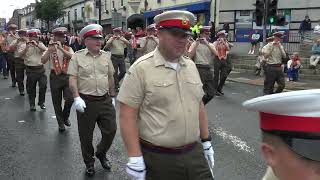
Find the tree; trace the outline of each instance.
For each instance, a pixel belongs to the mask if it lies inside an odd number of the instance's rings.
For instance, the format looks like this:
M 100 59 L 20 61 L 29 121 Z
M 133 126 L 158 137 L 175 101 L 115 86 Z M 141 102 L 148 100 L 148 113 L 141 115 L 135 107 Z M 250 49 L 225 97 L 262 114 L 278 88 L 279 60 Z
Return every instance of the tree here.
M 47 23 L 48 27 L 48 31 L 50 28 L 50 22 L 54 22 L 55 21 L 61 17 L 63 17 L 65 13 L 63 10 L 64 6 L 63 4 L 64 0 L 41 0 L 41 2 L 40 2 L 37 0 L 36 0 L 35 11 L 36 17 L 39 19 L 43 20 Z

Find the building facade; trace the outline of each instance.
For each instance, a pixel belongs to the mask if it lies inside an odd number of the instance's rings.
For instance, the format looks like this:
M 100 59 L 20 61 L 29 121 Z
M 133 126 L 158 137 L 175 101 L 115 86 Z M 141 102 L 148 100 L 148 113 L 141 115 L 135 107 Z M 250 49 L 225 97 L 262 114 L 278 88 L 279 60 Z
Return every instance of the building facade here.
M 170 1 L 166 0 L 129 0 L 128 3 L 130 7 L 129 12 L 130 16 L 128 18 L 128 24 L 135 23 L 129 18 L 134 17 L 139 20 L 139 13 L 140 15 L 140 19 L 144 19 L 144 25 L 148 25 L 153 23 L 153 18 L 164 11 L 171 10 L 186 10 L 194 13 L 197 18 L 197 22 L 202 25 L 208 25 L 210 21 L 215 21 L 215 12 L 217 12 L 215 6 L 216 0 L 174 0 Z M 140 22 L 135 22 L 138 23 Z

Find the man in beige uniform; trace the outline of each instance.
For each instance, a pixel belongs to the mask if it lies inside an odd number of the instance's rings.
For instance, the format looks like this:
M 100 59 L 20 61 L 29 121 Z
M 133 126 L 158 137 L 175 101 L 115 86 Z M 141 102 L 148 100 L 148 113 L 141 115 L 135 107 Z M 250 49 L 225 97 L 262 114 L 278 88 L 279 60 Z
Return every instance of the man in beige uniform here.
M 19 57 L 19 53 L 18 51 L 21 45 L 25 44 L 28 40 L 26 35 L 28 29 L 21 29 L 18 31 L 19 39 L 15 39 L 10 46 L 10 50 L 11 48 L 14 52 L 14 60 L 16 76 L 16 82 L 17 82 L 20 95 L 23 96 L 25 95 L 24 90 L 24 84 L 25 68 L 24 59 Z
M 38 105 L 39 105 L 41 109 L 46 109 L 45 104 L 44 106 L 45 100 L 45 95 L 47 87 L 47 77 L 45 73 L 45 69 L 42 62 L 41 61 L 41 57 L 44 51 L 48 50 L 47 49 L 43 43 L 39 41 L 38 35 L 41 33 L 40 30 L 36 29 L 32 29 L 27 32 L 29 39 L 29 40 L 26 44 L 22 44 L 19 49 L 18 52 L 19 53 L 21 58 L 25 60 L 27 79 L 26 83 L 26 87 L 29 98 L 30 107 L 30 111 L 36 111 L 35 103 L 36 93 L 36 87 L 38 82 L 39 88 L 39 98 Z
M 245 102 L 243 104 L 245 108 L 250 110 L 259 111 L 260 119 L 260 127 L 262 134 L 261 152 L 269 167 L 265 175 L 261 180 L 320 180 L 320 114 L 319 110 L 320 106 L 320 89 L 314 89 L 312 90 L 308 90 L 288 92 L 264 96 L 252 99 Z M 294 106 L 288 106 L 288 104 L 294 104 Z
M 120 86 L 119 87 L 119 82 L 121 81 L 124 76 L 126 72 L 125 59 L 124 51 L 127 46 L 130 46 L 130 42 L 123 37 L 121 33 L 122 33 L 122 28 L 120 27 L 113 29 L 114 34 L 106 43 L 105 48 L 110 48 L 111 52 L 111 58 L 114 68 L 115 72 L 114 77 L 116 91 L 118 91 Z
M 189 57 L 194 60 L 195 63 L 199 72 L 201 80 L 203 84 L 203 89 L 205 93 L 205 94 L 202 99 L 205 105 L 213 98 L 215 94 L 215 90 L 213 77 L 213 73 L 211 70 L 211 66 L 215 57 L 217 53 L 212 43 L 209 43 L 210 33 L 211 26 L 204 26 L 200 28 L 200 36 L 196 41 L 192 43 L 191 47 L 189 49 Z
M 266 60 L 264 90 L 264 94 L 268 94 L 281 93 L 285 87 L 285 77 L 283 71 L 282 58 L 286 58 L 286 53 L 281 43 L 281 38 L 283 37 L 284 33 L 283 31 L 278 31 L 280 32 L 276 32 L 272 35 L 274 36 L 274 40 L 263 47 L 262 52 Z M 274 86 L 276 81 L 278 85 L 278 86 L 276 90 L 274 92 Z
M 151 52 L 155 50 L 159 43 L 159 41 L 157 37 L 156 36 L 156 30 L 157 32 L 156 25 L 154 24 L 150 24 L 152 25 L 147 26 L 146 31 L 147 29 L 147 36 L 142 38 L 140 41 L 144 43 L 141 46 L 141 48 L 138 48 L 138 52 L 139 50 L 141 55 L 142 56 Z
M 13 24 L 10 24 L 8 27 L 8 29 L 9 31 L 5 41 L 7 48 L 7 65 L 10 72 L 10 74 L 12 82 L 12 87 L 16 87 L 16 81 L 15 66 L 15 62 L 14 51 L 16 50 L 9 47 L 12 45 L 13 41 L 19 39 L 19 37 L 16 31 L 17 29 L 17 25 Z
M 82 154 L 86 168 L 86 173 L 89 177 L 95 174 L 94 165 L 95 160 L 94 155 L 94 149 L 92 145 L 93 135 L 96 122 L 101 130 L 102 137 L 100 142 L 97 146 L 95 155 L 100 161 L 103 168 L 110 169 L 110 163 L 106 157 L 106 153 L 110 148 L 116 132 L 116 117 L 114 105 L 114 96 L 115 96 L 113 75 L 114 71 L 112 63 L 107 53 L 101 50 L 101 46 L 103 45 L 102 26 L 95 24 L 91 24 L 82 29 L 79 34 L 83 39 L 87 49 L 85 49 L 78 51 L 73 55 L 69 65 L 68 73 L 70 76 L 69 83 L 74 99 L 74 105 L 77 111 L 78 128 L 80 139 Z
M 43 54 L 41 59 L 43 64 L 47 63 L 50 59 L 51 74 L 50 72 L 50 87 L 52 98 L 52 100 L 60 132 L 65 131 L 65 126 L 71 126 L 69 119 L 70 111 L 73 103 L 73 99 L 72 94 L 69 88 L 69 77 L 67 73 L 69 62 L 74 52 L 71 47 L 67 46 L 65 43 L 65 35 L 68 29 L 64 27 L 59 27 L 52 30 L 54 37 L 53 41 L 49 42 L 48 50 Z M 62 98 L 65 98 L 64 107 L 62 110 Z
M 212 180 L 213 176 L 211 172 L 213 165 L 213 150 L 208 129 L 208 122 L 204 106 L 202 99 L 203 93 L 201 80 L 195 64 L 188 58 L 183 56 L 188 40 L 188 34 L 191 34 L 190 25 L 194 23 L 195 18 L 193 14 L 187 11 L 168 11 L 156 16 L 154 20 L 159 27 L 159 45 L 157 49 L 149 54 L 138 59 L 130 68 L 125 78 L 119 93 L 118 98 L 120 102 L 120 123 L 123 140 L 127 148 L 129 159 L 126 170 L 130 177 L 141 180 L 145 178 L 148 180 Z M 198 142 L 202 138 L 202 145 Z

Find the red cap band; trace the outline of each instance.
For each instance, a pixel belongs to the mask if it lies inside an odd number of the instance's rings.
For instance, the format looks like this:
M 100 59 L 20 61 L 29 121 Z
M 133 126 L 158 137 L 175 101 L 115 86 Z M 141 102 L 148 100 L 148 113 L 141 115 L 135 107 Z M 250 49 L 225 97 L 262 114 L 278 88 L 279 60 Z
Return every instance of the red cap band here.
M 38 36 L 38 33 L 36 32 L 32 32 L 28 33 L 29 38 L 30 37 L 34 37 Z
M 190 21 L 186 20 L 176 19 L 172 19 L 170 20 L 165 20 L 160 22 L 159 25 L 161 27 L 176 27 L 184 29 L 190 29 Z
M 300 117 L 296 116 L 278 115 L 261 112 L 260 113 L 260 123 L 261 129 L 266 130 L 272 130 L 289 131 L 298 132 L 315 133 L 319 133 L 320 131 L 320 117 Z
M 83 39 L 84 38 L 94 35 L 100 35 L 103 33 L 101 31 L 97 30 L 93 30 L 89 31 L 83 35 Z

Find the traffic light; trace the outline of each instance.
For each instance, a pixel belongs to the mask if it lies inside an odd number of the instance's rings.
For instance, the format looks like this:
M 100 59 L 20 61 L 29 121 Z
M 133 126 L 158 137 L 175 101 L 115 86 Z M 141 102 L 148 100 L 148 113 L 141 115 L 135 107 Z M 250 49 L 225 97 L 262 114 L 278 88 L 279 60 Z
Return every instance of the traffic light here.
M 268 0 L 268 4 L 267 19 L 267 24 L 269 24 L 273 25 L 277 23 L 277 8 L 278 0 Z
M 256 8 L 255 12 L 256 24 L 258 26 L 262 26 L 263 22 L 264 13 L 265 3 L 264 5 L 264 0 L 256 0 L 256 5 L 255 3 Z

